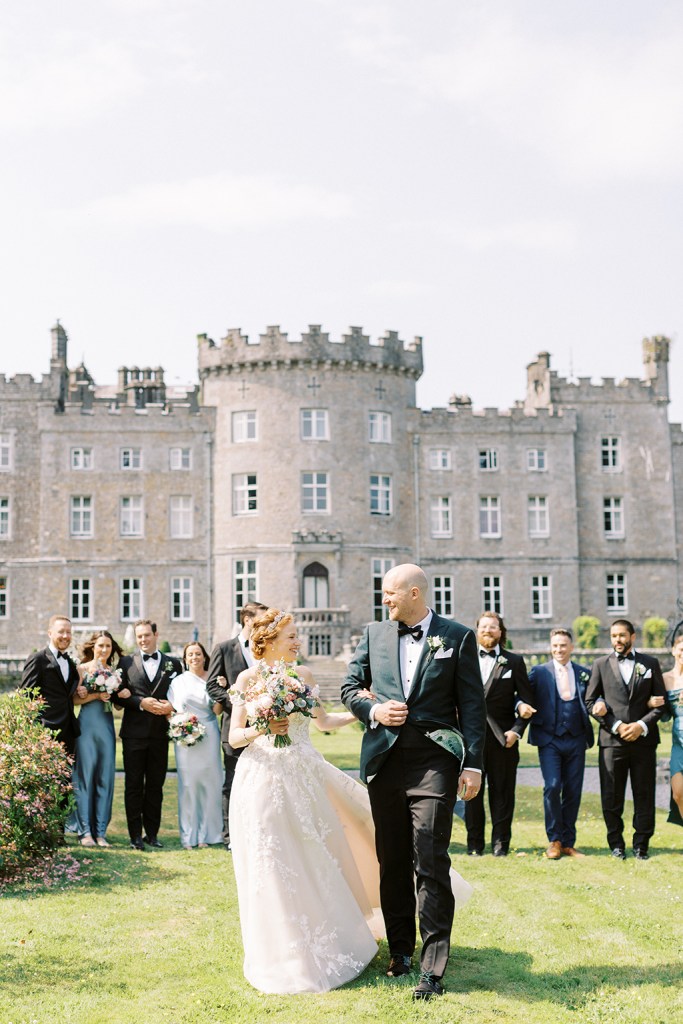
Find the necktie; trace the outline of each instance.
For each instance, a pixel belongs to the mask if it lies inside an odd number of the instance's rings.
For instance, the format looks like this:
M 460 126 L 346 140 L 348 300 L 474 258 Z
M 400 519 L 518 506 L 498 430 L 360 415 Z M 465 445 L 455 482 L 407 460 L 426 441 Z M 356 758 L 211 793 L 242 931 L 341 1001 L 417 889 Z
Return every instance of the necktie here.
M 496 658 L 496 653 L 495 649 L 489 650 L 482 649 L 479 650 L 479 654 L 480 658 L 487 657 Z
M 558 663 L 556 666 L 556 672 L 559 691 L 561 698 L 565 701 L 569 701 L 571 698 L 571 692 L 569 683 L 567 667 Z
M 152 654 L 143 654 L 143 661 L 147 661 L 151 660 L 156 661 L 157 657 L 156 653 Z
M 398 634 L 399 638 L 406 635 L 410 634 L 416 642 L 422 639 L 423 632 L 422 628 L 418 625 L 411 627 L 399 621 L 398 628 Z

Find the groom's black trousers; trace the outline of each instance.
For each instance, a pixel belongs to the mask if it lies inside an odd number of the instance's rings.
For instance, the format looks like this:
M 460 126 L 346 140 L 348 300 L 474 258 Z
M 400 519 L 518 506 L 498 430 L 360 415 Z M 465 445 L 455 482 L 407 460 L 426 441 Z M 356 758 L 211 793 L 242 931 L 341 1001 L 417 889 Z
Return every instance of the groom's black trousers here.
M 380 899 L 391 954 L 413 956 L 416 936 L 415 918 L 417 890 L 417 912 L 422 940 L 421 969 L 442 978 L 447 966 L 454 909 L 454 900 L 450 883 L 450 858 L 448 853 L 458 781 L 457 760 L 411 726 L 405 725 L 389 755 L 368 787 L 376 834 L 376 849 L 380 867 Z

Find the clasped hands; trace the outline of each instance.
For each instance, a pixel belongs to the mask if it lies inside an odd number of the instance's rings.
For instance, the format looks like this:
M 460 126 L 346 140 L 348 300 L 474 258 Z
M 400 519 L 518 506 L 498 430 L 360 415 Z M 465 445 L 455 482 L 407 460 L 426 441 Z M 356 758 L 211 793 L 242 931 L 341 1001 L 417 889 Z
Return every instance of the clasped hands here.
M 620 738 L 628 742 L 636 741 L 643 733 L 643 729 L 639 722 L 629 723 L 622 722 L 617 728 L 616 733 Z M 602 699 L 597 699 L 594 704 L 591 712 L 594 717 L 601 718 L 605 716 L 608 710 L 606 702 Z
M 140 702 L 140 707 L 144 710 L 155 715 L 164 716 L 170 716 L 173 712 L 173 708 L 169 701 L 165 700 L 158 700 L 153 697 L 143 697 Z

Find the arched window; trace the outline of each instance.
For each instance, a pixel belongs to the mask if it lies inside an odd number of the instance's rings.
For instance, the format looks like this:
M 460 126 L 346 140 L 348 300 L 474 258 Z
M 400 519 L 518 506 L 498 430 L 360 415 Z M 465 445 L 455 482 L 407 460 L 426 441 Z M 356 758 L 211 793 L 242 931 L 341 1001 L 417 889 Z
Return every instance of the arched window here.
M 303 571 L 303 608 L 329 608 L 329 577 L 328 570 L 320 563 L 316 561 L 306 566 Z

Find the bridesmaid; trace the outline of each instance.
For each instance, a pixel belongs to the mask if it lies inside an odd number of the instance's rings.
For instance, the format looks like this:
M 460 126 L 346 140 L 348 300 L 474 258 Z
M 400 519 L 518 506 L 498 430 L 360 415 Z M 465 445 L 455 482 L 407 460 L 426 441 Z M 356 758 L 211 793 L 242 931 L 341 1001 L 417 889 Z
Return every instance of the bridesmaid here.
M 187 671 L 173 680 L 168 690 L 168 698 L 176 713 L 184 712 L 196 715 L 206 731 L 202 739 L 193 746 L 186 746 L 178 740 L 174 740 L 178 785 L 178 815 L 180 839 L 183 848 L 188 849 L 222 843 L 222 795 L 223 775 L 220 750 L 220 730 L 216 716 L 223 708 L 222 704 L 212 702 L 206 690 L 209 657 L 201 642 L 190 642 L 184 647 L 183 658 Z
M 75 705 L 81 705 L 79 716 L 80 734 L 77 740 L 73 782 L 76 801 L 76 815 L 81 845 L 88 847 L 109 847 L 105 832 L 111 819 L 115 772 L 115 737 L 112 711 L 109 694 L 91 692 L 80 698 L 77 691 L 73 699 Z M 110 669 L 113 676 L 113 659 L 118 659 L 123 651 L 108 631 L 102 630 L 93 634 L 81 647 L 81 661 L 78 667 L 81 683 L 86 685 L 87 676 L 95 672 Z M 124 689 L 117 692 L 125 698 L 130 692 Z
M 683 826 L 683 632 L 674 641 L 671 653 L 674 658 L 674 667 L 662 675 L 667 692 L 666 697 L 667 710 L 661 721 L 673 718 L 672 743 L 670 766 L 671 796 L 668 821 Z M 648 703 L 652 707 L 662 706 L 665 702 L 664 697 L 652 697 Z

